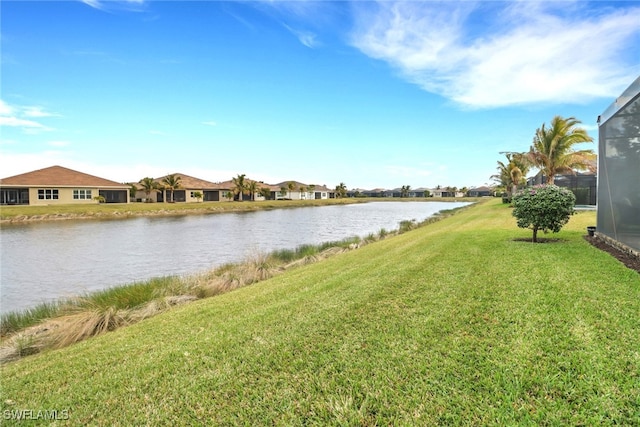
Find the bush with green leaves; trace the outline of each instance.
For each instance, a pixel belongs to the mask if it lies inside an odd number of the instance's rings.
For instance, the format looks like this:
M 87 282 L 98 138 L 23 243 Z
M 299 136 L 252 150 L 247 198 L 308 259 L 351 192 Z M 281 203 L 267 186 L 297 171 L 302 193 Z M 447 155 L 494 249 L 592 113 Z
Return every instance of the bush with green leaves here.
M 568 221 L 570 217 L 574 212 L 575 200 L 575 196 L 570 190 L 553 185 L 543 185 L 525 189 L 514 196 L 512 201 L 513 207 L 513 216 L 516 217 L 518 227 L 523 228 L 529 228 L 533 230 L 533 236 L 532 241 L 537 243 L 537 232 L 540 230 L 546 233 L 550 231 L 557 233 Z

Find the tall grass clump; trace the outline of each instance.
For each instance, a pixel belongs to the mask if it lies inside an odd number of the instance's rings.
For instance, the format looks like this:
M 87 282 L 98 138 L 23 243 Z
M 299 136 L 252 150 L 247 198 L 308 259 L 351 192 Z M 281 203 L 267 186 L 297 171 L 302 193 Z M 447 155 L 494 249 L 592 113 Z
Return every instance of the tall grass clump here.
M 18 312 L 13 312 L 3 313 L 0 317 L 0 336 L 5 336 L 34 325 L 50 318 L 58 316 L 61 312 L 66 303 L 64 302 L 43 302 L 34 307 Z
M 16 312 L 3 313 L 0 319 L 0 335 L 5 336 L 30 327 L 50 319 L 76 313 L 81 310 L 94 311 L 98 309 L 106 310 L 112 308 L 117 310 L 137 308 L 155 299 L 171 295 L 178 295 L 184 293 L 185 285 L 180 278 L 172 276 L 155 278 L 146 281 L 114 287 L 85 294 L 79 297 L 63 299 L 58 301 L 41 303 L 34 307 Z
M 400 221 L 399 226 L 398 233 L 401 234 L 414 229 L 418 226 L 417 221 L 414 219 L 410 220 L 406 220 Z
M 249 260 L 248 265 L 248 269 L 250 274 L 254 276 L 254 281 L 260 281 L 265 280 L 273 276 L 275 270 L 275 266 L 272 259 L 269 255 L 263 253 L 259 253 L 254 256 Z
M 155 278 L 142 282 L 137 282 L 123 286 L 114 287 L 90 293 L 83 296 L 75 300 L 72 304 L 79 309 L 86 308 L 90 310 L 97 308 L 131 309 L 145 304 L 154 299 L 170 295 L 177 295 L 185 292 L 185 285 L 181 278 L 173 276 Z

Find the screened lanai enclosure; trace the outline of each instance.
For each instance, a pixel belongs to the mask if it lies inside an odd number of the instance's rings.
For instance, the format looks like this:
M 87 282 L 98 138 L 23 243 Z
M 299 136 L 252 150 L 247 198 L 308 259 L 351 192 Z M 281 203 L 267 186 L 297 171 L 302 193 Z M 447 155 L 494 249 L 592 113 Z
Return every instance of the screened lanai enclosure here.
M 598 202 L 597 211 L 597 232 L 635 251 L 640 252 L 640 76 L 599 118 Z

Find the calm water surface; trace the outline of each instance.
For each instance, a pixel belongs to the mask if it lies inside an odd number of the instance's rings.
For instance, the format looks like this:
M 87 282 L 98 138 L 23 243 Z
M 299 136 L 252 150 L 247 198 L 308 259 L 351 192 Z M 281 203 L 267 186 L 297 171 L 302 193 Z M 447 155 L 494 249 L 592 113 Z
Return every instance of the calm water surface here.
M 2 226 L 0 230 L 0 310 L 4 312 L 24 309 L 39 303 L 159 276 L 191 274 L 227 263 L 240 261 L 253 254 L 281 249 L 292 249 L 303 244 L 315 244 L 378 232 L 382 227 L 388 230 L 397 229 L 400 221 L 414 219 L 420 221 L 441 210 L 465 206 L 466 202 L 374 202 L 362 204 L 302 208 L 252 212 L 172 217 L 145 217 L 121 220 L 97 221 L 66 221 Z

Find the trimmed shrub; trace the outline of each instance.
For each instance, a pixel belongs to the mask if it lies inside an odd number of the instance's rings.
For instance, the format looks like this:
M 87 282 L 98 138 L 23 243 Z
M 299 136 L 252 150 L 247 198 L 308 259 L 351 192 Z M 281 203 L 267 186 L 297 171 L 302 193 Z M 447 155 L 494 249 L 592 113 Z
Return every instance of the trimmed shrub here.
M 518 227 L 523 228 L 529 228 L 533 230 L 533 236 L 532 241 L 537 243 L 537 232 L 540 230 L 546 233 L 549 231 L 556 233 L 568 222 L 569 218 L 574 212 L 575 200 L 575 196 L 570 190 L 553 185 L 544 185 L 526 189 L 513 196 L 512 204 L 514 208 L 512 214 L 517 220 Z

